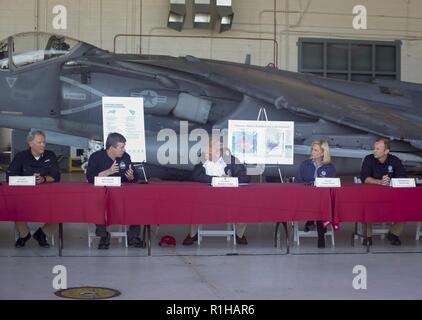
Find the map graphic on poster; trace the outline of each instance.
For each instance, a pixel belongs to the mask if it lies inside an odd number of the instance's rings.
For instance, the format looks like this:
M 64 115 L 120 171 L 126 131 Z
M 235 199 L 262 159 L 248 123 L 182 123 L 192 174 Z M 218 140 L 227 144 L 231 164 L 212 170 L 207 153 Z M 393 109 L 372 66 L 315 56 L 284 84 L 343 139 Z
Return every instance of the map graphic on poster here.
M 229 120 L 228 133 L 229 148 L 234 156 L 238 158 L 241 162 L 251 164 L 293 164 L 294 136 L 294 122 L 288 121 L 257 121 L 235 120 Z
M 109 133 L 114 132 L 122 134 L 126 139 L 126 152 L 130 155 L 132 162 L 146 162 L 145 138 L 144 117 L 143 98 L 135 97 L 103 97 L 102 100 L 103 122 L 103 128 L 104 144 Z

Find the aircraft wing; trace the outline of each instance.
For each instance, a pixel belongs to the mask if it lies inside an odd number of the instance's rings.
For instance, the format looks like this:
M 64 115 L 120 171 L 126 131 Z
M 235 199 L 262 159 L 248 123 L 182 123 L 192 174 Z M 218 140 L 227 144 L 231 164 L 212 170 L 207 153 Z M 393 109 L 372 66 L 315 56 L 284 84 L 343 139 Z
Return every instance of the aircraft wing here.
M 285 109 L 297 113 L 323 119 L 378 135 L 408 142 L 418 149 L 422 149 L 422 117 L 412 115 L 412 110 L 406 113 L 391 106 L 375 103 L 330 90 L 314 84 L 301 74 L 269 68 L 263 68 L 239 64 L 196 59 L 192 57 L 167 60 L 163 59 L 138 61 L 136 62 L 158 67 L 169 70 L 186 73 L 206 80 L 216 85 L 223 86 L 274 105 L 278 109 Z

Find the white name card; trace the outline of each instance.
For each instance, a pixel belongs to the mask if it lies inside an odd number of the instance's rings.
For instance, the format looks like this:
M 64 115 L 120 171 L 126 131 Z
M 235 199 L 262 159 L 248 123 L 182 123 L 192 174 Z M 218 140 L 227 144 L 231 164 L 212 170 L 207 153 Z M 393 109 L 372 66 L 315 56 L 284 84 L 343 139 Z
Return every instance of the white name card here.
M 96 176 L 94 181 L 94 185 L 97 186 L 120 187 L 121 185 L 121 177 L 104 177 Z
M 316 177 L 314 185 L 317 187 L 341 187 L 341 183 L 340 178 L 322 178 Z
M 12 186 L 35 186 L 36 184 L 36 177 L 34 176 L 10 176 L 9 179 L 9 185 Z
M 239 185 L 238 178 L 236 177 L 214 177 L 213 176 L 211 185 L 214 187 L 238 187 Z
M 392 178 L 391 181 L 391 186 L 394 188 L 409 188 L 416 187 L 416 184 L 415 179 L 411 178 Z

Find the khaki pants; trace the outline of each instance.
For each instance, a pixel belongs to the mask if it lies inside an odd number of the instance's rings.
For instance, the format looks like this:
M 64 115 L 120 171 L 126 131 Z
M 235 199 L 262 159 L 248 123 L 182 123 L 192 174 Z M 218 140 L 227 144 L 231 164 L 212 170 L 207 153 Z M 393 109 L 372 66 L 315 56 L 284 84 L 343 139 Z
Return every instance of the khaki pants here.
M 246 229 L 247 225 L 248 224 L 242 223 L 236 223 L 235 225 L 236 229 L 236 233 L 238 237 L 242 238 Z M 198 225 L 194 224 L 192 225 L 190 225 L 190 236 L 193 237 L 197 234 L 198 230 Z
M 22 238 L 26 237 L 30 231 L 28 226 L 26 222 L 16 222 L 16 228 L 18 231 L 19 237 Z M 56 232 L 58 229 L 58 224 L 54 223 L 46 223 L 42 228 L 41 226 L 42 231 L 50 238 L 52 234 Z
M 391 227 L 390 228 L 390 233 L 391 233 L 397 236 L 400 236 L 404 229 L 405 223 L 401 222 L 399 223 L 393 223 Z M 365 224 L 366 232 L 367 237 L 372 237 L 372 223 L 367 223 Z

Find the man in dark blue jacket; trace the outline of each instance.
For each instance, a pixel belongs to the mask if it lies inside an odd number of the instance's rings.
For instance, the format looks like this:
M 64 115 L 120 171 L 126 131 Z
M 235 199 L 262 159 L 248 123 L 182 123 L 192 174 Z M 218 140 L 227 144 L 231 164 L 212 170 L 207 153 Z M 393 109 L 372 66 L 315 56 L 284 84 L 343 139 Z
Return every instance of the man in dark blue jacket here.
M 30 148 L 16 154 L 8 168 L 6 175 L 7 182 L 10 176 L 36 176 L 36 185 L 56 182 L 60 182 L 60 171 L 56 155 L 52 151 L 46 150 L 46 140 L 44 132 L 40 130 L 32 130 L 27 137 L 27 142 Z M 52 223 L 46 223 L 33 234 L 33 238 L 38 241 L 39 245 L 44 248 L 49 248 L 47 237 L 52 235 L 58 228 L 58 224 Z M 16 248 L 24 247 L 27 241 L 31 238 L 31 234 L 26 222 L 16 222 L 16 226 L 19 236 L 15 244 Z
M 110 133 L 107 138 L 106 143 L 106 149 L 97 151 L 90 156 L 87 169 L 86 176 L 89 183 L 94 183 L 95 176 L 110 176 L 121 177 L 122 182 L 135 182 L 139 180 L 139 176 L 138 171 L 134 170 L 130 156 L 125 151 L 125 146 L 126 140 L 123 135 L 116 133 Z M 128 246 L 143 247 L 143 242 L 140 238 L 140 225 L 131 225 L 128 232 Z M 99 244 L 98 249 L 108 249 L 110 244 L 110 234 L 106 229 L 106 225 L 96 225 L 96 235 L 101 237 Z
M 373 154 L 366 156 L 362 164 L 361 173 L 361 179 L 362 183 L 389 186 L 391 178 L 406 178 L 406 171 L 400 159 L 395 156 L 390 154 L 390 140 L 383 138 L 378 138 L 374 144 L 374 149 Z M 387 238 L 392 245 L 401 245 L 401 241 L 399 238 L 404 229 L 404 222 L 399 222 L 392 225 L 388 234 L 387 233 Z M 365 246 L 369 241 L 369 245 L 372 245 L 372 224 L 368 223 L 366 225 L 366 229 L 367 240 L 365 239 L 363 243 Z

